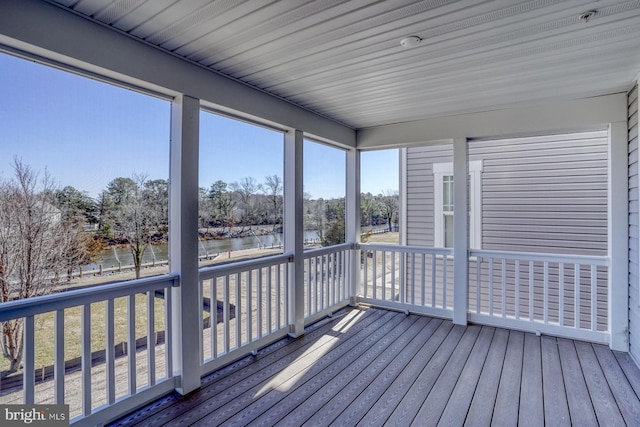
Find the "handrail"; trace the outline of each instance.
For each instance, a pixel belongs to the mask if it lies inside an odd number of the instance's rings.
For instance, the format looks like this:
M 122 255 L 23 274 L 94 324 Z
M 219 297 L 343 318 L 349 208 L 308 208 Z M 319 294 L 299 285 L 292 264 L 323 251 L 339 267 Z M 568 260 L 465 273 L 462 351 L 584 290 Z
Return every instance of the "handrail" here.
M 369 250 L 385 251 L 404 252 L 409 252 L 429 254 L 444 255 L 453 255 L 453 248 L 440 248 L 424 247 L 410 246 L 386 244 L 377 244 L 361 243 L 356 246 L 360 249 Z
M 520 260 L 525 259 L 529 261 L 550 262 L 558 262 L 580 264 L 588 264 L 602 266 L 609 266 L 609 256 L 576 255 L 554 254 L 546 253 L 520 252 L 470 249 L 469 256 L 488 257 L 499 258 L 513 260 Z
M 224 275 L 230 275 L 273 265 L 288 262 L 292 262 L 293 258 L 293 254 L 288 254 L 275 255 L 248 260 L 235 262 L 227 264 L 213 266 L 199 269 L 199 280 L 205 280 Z
M 338 252 L 345 250 L 355 249 L 354 243 L 344 243 L 340 244 L 321 248 L 312 249 L 304 252 L 304 259 L 308 259 Z
M 180 276 L 176 274 L 168 274 L 160 276 L 151 277 L 116 283 L 61 292 L 6 302 L 0 304 L 0 322 L 21 318 L 68 308 L 112 299 L 178 285 Z

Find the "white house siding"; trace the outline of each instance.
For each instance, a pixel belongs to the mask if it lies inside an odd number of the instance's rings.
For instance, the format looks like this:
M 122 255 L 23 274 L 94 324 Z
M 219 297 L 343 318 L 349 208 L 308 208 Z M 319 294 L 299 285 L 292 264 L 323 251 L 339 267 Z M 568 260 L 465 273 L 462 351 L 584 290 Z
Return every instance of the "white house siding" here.
M 629 106 L 629 118 L 628 122 L 629 130 L 628 162 L 629 172 L 629 337 L 630 351 L 636 362 L 640 364 L 640 300 L 639 279 L 640 275 L 639 262 L 639 241 L 638 237 L 640 232 L 638 186 L 638 85 L 629 94 L 628 98 Z
M 572 134 L 490 141 L 473 141 L 469 143 L 469 161 L 482 160 L 482 199 L 481 203 L 482 229 L 481 249 L 491 250 L 590 255 L 607 255 L 607 131 Z M 407 204 L 406 221 L 408 245 L 433 246 L 433 164 L 452 161 L 451 145 L 407 148 L 406 184 Z M 598 270 L 598 330 L 605 330 L 607 323 L 607 305 L 606 270 Z M 553 263 L 549 269 L 550 321 L 557 320 L 558 292 L 558 265 Z M 565 324 L 572 327 L 573 309 L 572 266 L 565 268 Z M 582 269 L 581 310 L 583 322 L 588 325 L 590 315 L 590 278 L 588 269 Z M 542 316 L 543 290 L 541 284 L 543 275 L 542 266 L 535 266 L 534 313 L 536 318 Z M 521 271 L 521 316 L 528 316 L 528 268 Z M 502 289 L 501 267 L 494 265 L 494 312 L 499 309 Z M 514 301 L 515 268 L 513 262 L 506 265 L 508 301 Z M 470 263 L 470 305 L 475 307 L 475 261 Z M 484 312 L 488 307 L 488 289 L 481 290 L 481 306 Z M 485 261 L 481 269 L 481 281 L 486 284 L 489 278 L 488 265 Z M 514 304 L 507 304 L 507 315 L 514 315 Z

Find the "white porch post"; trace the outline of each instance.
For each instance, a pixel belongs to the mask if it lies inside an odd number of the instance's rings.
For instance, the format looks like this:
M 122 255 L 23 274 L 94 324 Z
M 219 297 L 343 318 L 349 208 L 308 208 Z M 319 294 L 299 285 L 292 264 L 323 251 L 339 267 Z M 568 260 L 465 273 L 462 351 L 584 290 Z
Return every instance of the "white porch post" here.
M 346 225 L 345 230 L 347 243 L 359 244 L 361 235 L 360 220 L 361 216 L 360 211 L 360 151 L 354 148 L 347 151 L 346 174 L 346 209 L 345 216 Z M 358 288 L 360 281 L 360 263 L 359 250 L 355 249 L 351 251 L 351 261 L 348 278 L 351 292 L 350 299 L 351 304 L 355 304 L 358 293 Z
M 467 325 L 468 275 L 468 256 L 469 238 L 468 233 L 467 178 L 468 172 L 467 149 L 467 139 L 454 139 L 453 146 L 454 203 L 454 275 L 453 310 L 453 323 L 461 325 Z
M 199 317 L 202 311 L 202 306 L 198 299 L 198 164 L 199 142 L 199 100 L 185 95 L 177 97 L 173 102 L 171 110 L 170 179 L 169 235 L 170 251 L 170 272 L 180 274 L 180 286 L 172 288 L 172 329 L 174 334 L 171 348 L 174 365 L 174 375 L 181 377 L 176 391 L 184 395 L 200 387 L 200 338 Z
M 609 140 L 608 167 L 609 171 L 608 188 L 608 253 L 610 260 L 610 264 L 608 268 L 609 300 L 608 313 L 610 337 L 610 346 L 612 350 L 628 351 L 628 236 L 628 173 L 627 122 L 616 122 L 609 125 Z
M 303 254 L 304 250 L 303 197 L 303 132 L 299 130 L 292 130 L 285 135 L 284 156 L 284 253 L 293 254 L 294 260 L 289 265 L 289 281 L 288 285 L 289 305 L 289 335 L 295 337 L 302 335 L 304 331 L 304 273 Z

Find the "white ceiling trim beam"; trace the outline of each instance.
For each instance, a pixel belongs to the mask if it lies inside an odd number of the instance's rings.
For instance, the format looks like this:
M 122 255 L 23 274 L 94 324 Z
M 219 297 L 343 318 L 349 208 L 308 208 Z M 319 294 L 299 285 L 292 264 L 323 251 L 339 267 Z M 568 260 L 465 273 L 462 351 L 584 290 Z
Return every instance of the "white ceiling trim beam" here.
M 357 130 L 357 148 L 366 149 L 399 147 L 460 138 L 476 138 L 499 137 L 593 129 L 606 127 L 610 123 L 623 122 L 627 120 L 627 103 L 626 92 L 572 101 L 561 102 L 525 108 L 516 108 L 422 120 Z
M 37 0 L 26 0 L 20 1 L 0 0 L 0 43 L 33 54 L 116 80 L 170 95 L 184 94 L 201 99 L 227 110 L 246 115 L 252 119 L 290 128 L 300 129 L 312 135 L 348 146 L 355 146 L 355 130 L 281 99 L 219 74 L 212 72 L 109 28 L 96 24 L 53 5 Z

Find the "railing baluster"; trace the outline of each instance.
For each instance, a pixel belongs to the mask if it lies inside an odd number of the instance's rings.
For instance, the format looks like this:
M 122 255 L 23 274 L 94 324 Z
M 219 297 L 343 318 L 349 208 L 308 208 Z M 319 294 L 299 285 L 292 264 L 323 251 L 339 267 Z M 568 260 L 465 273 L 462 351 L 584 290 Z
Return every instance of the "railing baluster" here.
M 415 259 L 415 253 L 411 253 L 411 275 L 410 296 L 411 294 L 410 303 L 415 306 L 415 296 L 416 292 L 415 279 L 415 272 L 416 268 Z M 405 292 L 406 293 L 406 286 L 402 286 L 402 288 Z M 406 294 L 404 298 L 403 298 L 402 302 L 406 302 Z M 400 253 L 404 256 L 404 252 Z M 404 264 L 404 260 L 403 259 L 402 264 Z
M 558 268 L 559 270 L 558 276 L 559 278 L 559 306 L 558 321 L 560 326 L 564 326 L 564 297 L 565 299 L 564 290 L 564 262 L 559 262 Z
M 503 318 L 506 317 L 506 301 L 507 297 L 506 292 L 506 259 L 503 258 L 501 261 L 501 267 L 502 285 L 502 289 L 501 314 Z
M 35 400 L 35 325 L 34 316 L 27 316 L 24 320 L 23 333 L 24 345 L 23 366 L 23 384 L 24 404 L 34 404 Z
M 479 314 L 481 313 L 481 262 L 482 258 L 478 255 L 476 258 L 476 313 Z
M 247 324 L 246 327 L 247 339 L 247 343 L 251 343 L 253 340 L 253 332 L 252 328 L 253 324 L 253 308 L 254 310 L 253 302 L 252 275 L 252 270 L 244 272 L 246 283 L 246 302 L 245 307 Z M 237 342 L 237 349 L 241 346 L 240 342 Z
M 115 306 L 113 298 L 106 301 L 105 343 L 106 347 L 105 351 L 106 389 L 107 404 L 113 404 L 115 401 L 116 390 L 115 381 Z
M 534 262 L 529 260 L 529 320 L 532 322 L 534 319 L 534 288 L 533 290 L 534 284 Z
M 271 265 L 267 269 L 267 290 L 266 294 L 267 298 L 266 311 L 266 323 L 267 329 L 266 331 L 268 335 L 273 331 L 272 320 L 272 274 L 273 270 Z
M 363 260 L 363 294 L 364 298 L 368 298 L 369 294 L 368 289 L 369 289 L 368 280 L 368 257 L 369 251 L 366 249 L 360 252 Z
M 434 308 L 436 307 L 437 287 L 437 259 L 436 254 L 432 254 L 432 265 L 431 272 L 432 270 L 431 285 L 431 292 L 432 296 L 431 301 L 431 307 Z
M 443 302 L 442 307 L 443 309 L 447 309 L 447 279 L 448 261 L 446 253 L 443 257 Z
M 229 285 L 228 281 L 229 275 L 223 277 L 223 353 L 228 355 L 230 348 L 230 304 Z M 235 316 L 236 324 L 241 323 L 241 318 L 239 310 L 239 304 L 236 305 Z M 236 328 L 236 342 L 240 342 L 241 338 L 238 328 Z M 240 274 L 236 274 L 236 291 L 240 283 Z M 236 300 L 239 301 L 241 300 L 239 292 L 236 292 Z M 218 280 L 214 276 L 213 280 Z
M 218 278 L 213 278 L 208 281 L 209 283 L 209 299 L 210 297 L 209 306 L 210 340 L 209 344 L 211 356 L 211 359 L 215 359 L 216 355 L 217 346 L 216 345 L 216 334 L 215 334 L 217 327 L 217 304 L 216 285 Z
M 516 260 L 515 263 L 515 318 L 519 320 L 520 318 L 520 303 L 521 305 L 520 296 L 520 260 Z
M 64 317 L 64 309 L 56 310 L 54 330 L 55 328 L 55 355 L 54 360 L 55 366 L 54 370 L 55 390 L 55 404 L 64 404 L 65 390 L 65 368 L 64 345 L 64 334 L 65 330 Z M 109 386 L 113 385 L 108 382 L 109 378 L 107 375 L 107 396 L 110 396 L 109 391 L 110 391 Z M 111 351 L 113 354 L 113 347 Z M 113 403 L 109 401 L 108 403 Z
M 128 366 L 128 391 L 129 395 L 134 395 L 137 389 L 136 376 L 137 371 L 136 358 L 136 347 L 135 324 L 135 295 L 129 295 L 127 298 L 127 317 L 128 315 L 127 329 L 128 345 L 127 343 Z
M 82 380 L 82 414 L 85 416 L 91 414 L 91 398 L 92 392 L 91 371 L 92 367 L 91 346 L 91 311 L 90 304 L 83 304 L 81 312 L 81 318 L 82 324 L 81 328 L 82 344 L 82 356 L 81 360 Z M 133 370 L 134 378 L 136 373 L 135 364 Z
M 493 272 L 494 269 L 493 264 L 494 258 L 490 256 L 489 261 L 489 315 L 493 315 L 493 286 L 494 288 L 493 277 L 494 273 Z
M 310 315 L 312 311 L 311 295 L 312 291 L 311 265 L 312 259 L 310 258 L 304 261 L 306 265 L 306 278 L 307 276 L 305 291 L 306 289 L 307 302 L 306 306 L 305 314 Z
M 242 293 L 240 292 L 242 284 L 242 276 L 239 272 L 236 275 L 236 339 L 236 348 L 240 348 L 242 345 Z M 228 348 L 225 353 L 229 352 Z
M 425 275 L 426 273 L 426 256 L 423 252 L 423 254 L 421 254 L 421 284 L 420 282 L 421 288 L 421 306 L 425 306 L 426 281 Z
M 377 274 L 376 270 L 377 264 L 377 250 L 373 250 L 375 251 L 372 251 L 373 255 L 372 266 L 372 274 L 373 294 L 373 298 L 377 300 Z
M 386 296 L 387 294 L 386 289 L 387 285 L 386 280 L 386 251 L 382 250 L 384 251 L 381 251 L 382 260 L 382 264 L 381 268 L 382 268 L 381 274 L 382 286 L 382 290 L 383 300 L 387 300 Z
M 546 260 L 543 264 L 544 280 L 544 291 L 543 314 L 543 318 L 544 324 L 548 324 L 549 304 L 549 264 Z
M 575 325 L 576 329 L 581 327 L 580 311 L 580 291 L 581 293 L 580 284 L 580 264 L 575 263 L 574 266 L 574 305 Z
M 172 320 L 173 316 L 172 311 L 172 289 L 169 287 L 165 287 L 164 290 L 165 323 L 165 357 L 166 363 L 165 374 L 166 378 L 173 378 L 173 356 L 172 352 L 173 330 Z
M 591 327 L 592 331 L 597 331 L 597 270 L 596 265 L 591 265 Z
M 147 317 L 148 315 L 147 324 L 147 361 L 148 381 L 148 385 L 152 386 L 156 384 L 156 380 L 155 369 L 156 365 L 155 360 L 155 305 L 154 301 L 155 299 L 155 291 L 147 291 Z
M 283 264 L 276 265 L 276 299 L 275 303 L 277 308 L 276 309 L 276 329 L 280 329 L 282 325 L 281 320 L 281 309 L 280 305 L 281 297 L 281 280 L 282 268 Z M 284 268 L 286 269 L 286 264 Z
M 262 279 L 263 269 L 259 268 L 260 269 L 255 270 L 257 275 L 257 287 L 256 291 L 257 297 L 257 325 L 256 338 L 261 338 L 263 335 L 263 308 L 262 310 L 263 298 L 262 296 L 263 292 L 263 283 Z
M 395 296 L 396 294 L 396 275 L 395 264 L 396 252 L 391 250 L 390 255 L 390 272 L 391 278 L 390 276 L 391 284 L 391 300 L 396 300 Z

